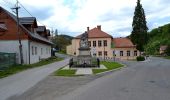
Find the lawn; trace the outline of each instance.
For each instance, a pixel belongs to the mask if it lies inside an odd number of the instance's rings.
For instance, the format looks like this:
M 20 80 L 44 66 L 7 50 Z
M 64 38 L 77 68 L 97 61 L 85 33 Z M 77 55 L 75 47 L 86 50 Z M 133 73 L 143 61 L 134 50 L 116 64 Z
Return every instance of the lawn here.
M 66 70 L 62 69 L 57 70 L 55 73 L 54 71 L 54 75 L 59 76 L 75 76 L 76 70 L 74 69 L 70 69 Z
M 36 67 L 40 67 L 40 66 L 49 64 L 57 61 L 61 61 L 63 59 L 56 57 L 50 57 L 52 58 L 45 59 L 37 63 L 28 65 L 14 65 L 7 68 L 3 70 L 0 70 L 0 78 L 6 77 L 13 74 L 17 73 L 24 70 Z
M 170 56 L 168 56 L 164 58 L 169 59 L 170 59 Z
M 108 69 L 94 69 L 92 70 L 94 74 L 95 74 L 107 71 L 112 70 L 118 68 L 123 67 L 123 65 L 116 62 L 112 62 L 102 61 L 101 64 L 102 64 Z

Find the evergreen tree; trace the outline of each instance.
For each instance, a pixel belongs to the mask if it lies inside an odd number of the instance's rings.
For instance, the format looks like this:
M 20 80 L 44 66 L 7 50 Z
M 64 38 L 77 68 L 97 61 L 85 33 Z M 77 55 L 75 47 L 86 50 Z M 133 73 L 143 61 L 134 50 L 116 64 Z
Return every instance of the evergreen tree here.
M 135 44 L 137 49 L 140 51 L 144 51 L 144 45 L 146 44 L 148 39 L 147 38 L 147 34 L 148 28 L 146 24 L 148 22 L 146 22 L 144 10 L 141 4 L 140 5 L 140 0 L 137 1 L 137 6 L 136 6 L 133 19 L 132 28 L 132 34 L 131 32 L 130 38 L 134 44 Z

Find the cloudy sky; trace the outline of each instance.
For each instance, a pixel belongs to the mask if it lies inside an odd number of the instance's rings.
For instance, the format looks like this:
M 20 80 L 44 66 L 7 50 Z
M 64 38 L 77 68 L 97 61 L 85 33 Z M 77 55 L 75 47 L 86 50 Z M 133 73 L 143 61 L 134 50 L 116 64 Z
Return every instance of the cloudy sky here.
M 115 37 L 123 37 L 129 35 L 131 32 L 131 26 L 135 8 L 137 0 L 19 0 L 22 5 L 31 13 L 31 15 L 25 10 L 24 10 L 22 6 L 19 13 L 20 16 L 32 16 L 36 17 L 39 23 L 39 25 L 45 25 L 49 28 L 52 29 L 58 29 L 59 34 L 67 34 L 73 36 L 75 36 L 79 34 L 84 32 L 88 26 L 92 29 L 98 25 L 102 25 L 102 30 L 106 32 Z M 170 23 L 170 0 L 141 0 L 141 2 L 145 11 L 147 22 L 147 24 L 150 30 L 164 24 Z M 11 8 L 14 7 L 16 0 L 0 0 L 0 5 L 9 11 L 11 11 L 10 7 Z

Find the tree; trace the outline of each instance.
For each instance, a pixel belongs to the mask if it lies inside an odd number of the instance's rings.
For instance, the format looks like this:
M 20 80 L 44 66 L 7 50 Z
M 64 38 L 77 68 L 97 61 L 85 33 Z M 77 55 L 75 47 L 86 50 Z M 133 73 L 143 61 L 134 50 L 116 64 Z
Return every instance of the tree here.
M 135 9 L 133 20 L 132 27 L 132 31 L 130 37 L 130 38 L 134 44 L 135 44 L 137 49 L 140 51 L 144 51 L 144 45 L 147 44 L 147 40 L 148 40 L 147 34 L 148 28 L 146 24 L 147 23 L 146 20 L 144 10 L 141 4 L 140 5 L 140 0 L 138 0 L 137 3 L 137 5 Z
M 58 36 L 58 30 L 56 28 L 55 32 L 55 36 Z
M 169 44 L 166 49 L 165 52 L 169 57 L 170 55 L 170 44 Z

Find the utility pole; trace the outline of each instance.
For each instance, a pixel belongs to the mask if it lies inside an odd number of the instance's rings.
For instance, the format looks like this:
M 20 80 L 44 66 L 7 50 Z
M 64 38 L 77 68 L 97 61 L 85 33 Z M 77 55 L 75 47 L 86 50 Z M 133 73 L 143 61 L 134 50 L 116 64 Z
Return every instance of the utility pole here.
M 20 59 L 20 63 L 23 64 L 23 54 L 22 49 L 21 38 L 20 34 L 21 35 L 19 31 L 19 16 L 18 11 L 20 8 L 18 5 L 19 1 L 18 3 L 18 0 L 17 0 L 16 5 L 17 6 L 11 9 L 15 9 L 16 10 L 15 14 L 16 12 L 17 22 L 17 33 L 19 45 L 19 51 Z

